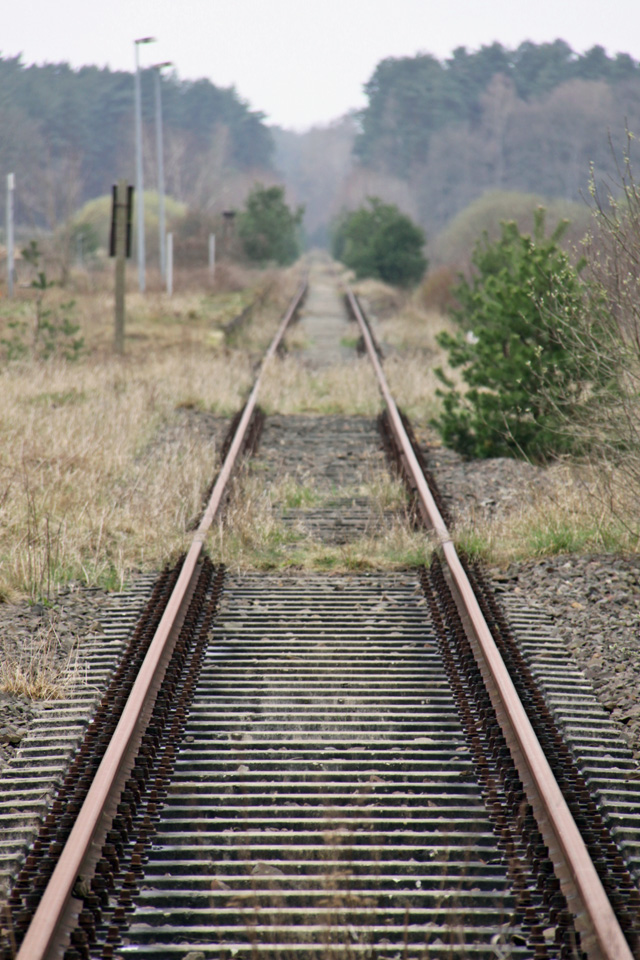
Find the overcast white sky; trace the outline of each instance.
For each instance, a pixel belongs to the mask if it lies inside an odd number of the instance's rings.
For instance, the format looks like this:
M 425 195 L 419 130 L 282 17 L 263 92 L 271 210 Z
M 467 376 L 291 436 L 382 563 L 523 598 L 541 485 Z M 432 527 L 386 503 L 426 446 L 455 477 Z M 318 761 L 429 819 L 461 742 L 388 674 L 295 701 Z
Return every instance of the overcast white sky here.
M 253 108 L 264 111 L 269 122 L 298 129 L 327 122 L 365 103 L 362 88 L 381 58 L 429 52 L 442 59 L 459 45 L 472 50 L 496 40 L 511 48 L 528 39 L 538 43 L 563 38 L 579 53 L 598 43 L 610 53 L 627 52 L 640 61 L 640 0 L 617 0 L 609 9 L 604 0 L 100 0 L 13 0 L 5 5 L 0 32 L 0 55 L 6 56 L 22 53 L 25 64 L 66 61 L 77 67 L 87 63 L 132 71 L 134 64 L 133 39 L 152 34 L 159 42 L 141 48 L 141 64 L 172 60 L 181 79 L 207 78 L 217 85 L 234 87 Z

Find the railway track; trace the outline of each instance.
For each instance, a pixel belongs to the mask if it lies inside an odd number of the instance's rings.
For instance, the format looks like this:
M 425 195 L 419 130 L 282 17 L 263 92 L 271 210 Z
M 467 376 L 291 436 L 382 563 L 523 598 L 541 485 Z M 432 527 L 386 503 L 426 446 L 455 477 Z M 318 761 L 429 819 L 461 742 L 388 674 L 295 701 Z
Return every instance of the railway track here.
M 480 574 L 458 558 L 424 462 L 390 395 L 368 323 L 355 297 L 348 300 L 380 383 L 386 409 L 381 421 L 385 447 L 404 475 L 419 513 L 437 542 L 433 563 L 419 574 L 328 576 L 227 575 L 206 558 L 203 547 L 241 452 L 256 446 L 262 426 L 256 407 L 263 375 L 305 295 L 302 286 L 282 322 L 226 448 L 227 454 L 185 560 L 162 576 L 131 638 L 128 649 L 13 886 L 3 924 L 5 958 L 181 957 L 337 957 L 630 958 L 638 955 L 638 801 L 624 774 L 629 759 L 588 709 L 573 705 L 578 729 L 568 747 L 561 735 L 557 704 L 538 690 L 527 645 L 520 645 Z M 289 469 L 316 470 L 326 490 L 350 486 L 363 458 L 380 457 L 375 422 L 354 418 L 298 423 L 275 419 L 263 431 L 263 471 L 284 460 Z M 337 495 L 320 509 L 289 512 L 287 519 L 319 539 L 342 544 L 369 521 L 366 497 Z M 299 436 L 295 451 L 288 445 L 288 428 Z

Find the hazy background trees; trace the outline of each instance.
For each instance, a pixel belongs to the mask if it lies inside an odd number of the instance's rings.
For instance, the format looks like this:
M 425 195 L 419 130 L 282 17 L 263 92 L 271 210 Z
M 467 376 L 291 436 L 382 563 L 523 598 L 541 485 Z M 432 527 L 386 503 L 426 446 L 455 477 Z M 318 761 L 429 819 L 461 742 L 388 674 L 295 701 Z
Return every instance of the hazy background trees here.
M 365 87 L 368 105 L 350 119 L 354 147 L 340 177 L 333 168 L 320 189 L 325 151 L 335 138 L 339 126 L 277 138 L 276 162 L 301 203 L 307 203 L 310 193 L 327 220 L 343 209 L 356 209 L 369 194 L 395 204 L 420 223 L 429 236 L 434 263 L 441 259 L 434 238 L 458 214 L 484 194 L 536 194 L 538 198 L 585 204 L 592 165 L 599 183 L 615 177 L 616 161 L 608 139 L 620 151 L 625 140 L 625 126 L 640 133 L 640 66 L 625 53 L 609 57 L 600 46 L 579 56 L 562 40 L 544 44 L 525 43 L 511 51 L 496 43 L 471 53 L 460 47 L 444 62 L 428 54 L 381 61 Z M 306 156 L 305 178 L 300 177 L 295 158 Z M 322 236 L 323 222 L 320 218 L 314 225 L 314 234 Z
M 307 244 L 329 245 L 332 225 L 344 212 L 360 208 L 370 195 L 397 206 L 428 233 L 431 263 L 445 262 L 438 243 L 455 217 L 483 197 L 500 197 L 500 214 L 504 215 L 505 198 L 535 194 L 537 200 L 584 204 L 592 164 L 598 185 L 613 181 L 626 127 L 640 134 L 640 65 L 625 53 L 609 57 L 600 46 L 578 55 L 563 40 L 542 44 L 524 43 L 512 51 L 495 42 L 472 53 L 461 47 L 442 62 L 429 54 L 381 61 L 366 84 L 367 107 L 324 127 L 298 133 L 267 126 L 263 115 L 241 100 L 233 89 L 219 89 L 205 79 L 189 83 L 169 74 L 162 77 L 166 193 L 209 222 L 225 209 L 242 207 L 255 183 L 284 186 L 288 202 L 304 206 Z M 19 58 L 0 58 L 0 176 L 17 171 L 16 215 L 24 227 L 57 231 L 75 208 L 90 199 L 106 195 L 120 176 L 133 180 L 133 74 L 91 67 L 75 70 L 65 64 L 25 67 Z M 156 177 L 153 79 L 150 71 L 142 71 L 142 91 L 147 189 L 155 189 Z M 0 216 L 4 215 L 4 191 L 0 189 Z
M 113 183 L 120 177 L 134 179 L 134 87 L 132 74 L 87 66 L 74 71 L 67 63 L 25 67 L 19 58 L 0 58 L 0 173 L 18 173 L 17 215 L 23 222 L 52 229 L 51 200 L 53 193 L 69 193 L 68 181 L 73 177 L 76 205 L 110 192 Z M 250 109 L 232 89 L 219 89 L 205 79 L 190 83 L 165 74 L 161 79 L 166 161 L 165 175 L 167 192 L 191 206 L 199 208 L 216 204 L 222 186 L 237 176 L 251 184 L 255 173 L 273 171 L 273 139 L 261 113 Z M 156 184 L 153 71 L 142 71 L 141 83 L 147 188 Z M 66 186 L 54 189 L 54 183 L 63 182 Z

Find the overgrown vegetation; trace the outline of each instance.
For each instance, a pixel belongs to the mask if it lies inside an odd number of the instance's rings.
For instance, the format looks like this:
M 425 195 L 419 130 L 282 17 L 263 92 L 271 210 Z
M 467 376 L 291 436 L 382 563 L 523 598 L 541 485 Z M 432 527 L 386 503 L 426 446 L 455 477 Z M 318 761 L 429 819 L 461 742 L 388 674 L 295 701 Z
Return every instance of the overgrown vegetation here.
M 332 573 L 377 570 L 401 570 L 422 565 L 429 562 L 431 546 L 423 530 L 414 528 L 408 515 L 406 496 L 403 484 L 394 480 L 386 473 L 373 476 L 355 490 L 323 491 L 286 475 L 267 484 L 259 473 L 246 473 L 235 486 L 229 506 L 210 535 L 209 549 L 214 557 L 231 569 L 268 571 L 293 569 Z M 304 531 L 304 524 L 287 522 L 287 516 L 293 509 L 298 520 L 303 520 L 305 509 L 334 508 L 336 497 L 368 496 L 370 516 L 366 527 L 358 537 L 344 544 L 323 543 Z
M 582 451 L 570 427 L 617 390 L 617 374 L 596 352 L 586 349 L 580 333 L 586 331 L 604 344 L 611 339 L 607 312 L 594 296 L 587 300 L 585 289 L 558 242 L 564 224 L 560 224 L 549 238 L 544 235 L 544 209 L 537 209 L 533 236 L 522 234 L 514 223 L 504 223 L 500 239 L 491 243 L 486 235 L 476 248 L 473 258 L 474 271 L 471 280 L 463 279 L 455 292 L 460 308 L 453 313 L 461 328 L 455 336 L 443 332 L 439 342 L 449 350 L 449 365 L 461 368 L 467 390 L 461 392 L 440 370 L 440 378 L 449 389 L 442 391 L 443 411 L 434 422 L 445 443 L 465 455 L 477 457 L 517 455 L 539 460 L 561 453 Z
M 77 678 L 77 661 L 73 654 L 61 656 L 59 640 L 52 624 L 48 630 L 39 632 L 26 638 L 24 645 L 15 656 L 4 655 L 0 664 L 0 689 L 4 693 L 33 700 L 56 700 L 64 697 Z
M 610 324 L 609 335 L 603 338 L 599 324 L 591 322 L 565 332 L 566 341 L 596 362 L 618 386 L 617 390 L 607 392 L 598 403 L 589 407 L 585 415 L 571 425 L 590 451 L 592 463 L 598 463 L 608 500 L 615 500 L 615 486 L 621 483 L 637 497 L 640 493 L 640 189 L 633 171 L 631 153 L 633 137 L 629 135 L 624 158 L 618 168 L 616 178 L 606 190 L 599 189 L 594 178 L 591 190 L 595 206 L 594 227 L 585 248 L 587 266 L 585 274 L 592 290 L 592 302 L 605 305 Z M 640 529 L 636 511 L 631 524 L 634 529 Z
M 470 557 L 498 565 L 530 559 L 538 559 L 565 553 L 613 553 L 630 554 L 638 550 L 638 534 L 627 521 L 636 513 L 636 494 L 626 486 L 622 474 L 615 475 L 610 499 L 603 499 L 599 468 L 562 464 L 556 464 L 546 468 L 543 483 L 524 483 L 514 506 L 488 515 L 478 512 L 465 515 L 456 526 L 454 534 L 458 546 Z
M 293 212 L 285 203 L 284 188 L 276 186 L 266 188 L 256 184 L 247 198 L 245 209 L 239 216 L 238 235 L 242 243 L 245 255 L 251 261 L 259 263 L 275 262 L 280 265 L 286 265 L 294 262 L 300 254 L 300 229 L 304 211 L 300 206 Z
M 336 224 L 333 237 L 333 256 L 355 272 L 357 278 L 372 277 L 393 285 L 406 286 L 417 283 L 422 277 L 427 267 L 427 261 L 423 253 L 425 233 L 394 205 L 385 203 L 376 197 L 369 197 L 366 205 L 354 211 L 343 214 Z
M 22 252 L 23 261 L 30 265 L 35 275 L 29 286 L 34 292 L 34 316 L 31 329 L 27 320 L 17 317 L 8 321 L 5 335 L 0 338 L 0 344 L 5 348 L 5 358 L 10 361 L 23 359 L 29 356 L 41 360 L 48 360 L 54 357 L 70 361 L 78 360 L 84 346 L 83 336 L 77 336 L 81 327 L 75 320 L 75 301 L 71 300 L 58 303 L 56 307 L 49 306 L 45 301 L 47 292 L 56 285 L 49 280 L 41 261 L 41 252 L 36 242 L 32 241 Z
M 134 571 L 159 568 L 183 549 L 190 523 L 197 514 L 215 468 L 218 445 L 225 431 L 225 421 L 212 421 L 212 415 L 229 417 L 241 406 L 252 380 L 253 361 L 277 326 L 297 278 L 269 277 L 269 297 L 260 297 L 262 279 L 246 271 L 244 295 L 218 288 L 174 294 L 169 306 L 165 296 L 130 294 L 126 358 L 112 356 L 112 306 L 103 293 L 76 296 L 86 345 L 80 362 L 70 365 L 57 355 L 42 363 L 30 353 L 18 361 L 0 366 L 0 398 L 3 414 L 0 424 L 0 600 L 13 597 L 55 598 L 59 587 L 71 581 L 117 589 Z M 211 332 L 242 308 L 243 300 L 258 301 L 254 321 L 237 350 L 225 348 L 220 340 L 210 345 Z M 14 318 L 32 318 L 34 290 L 20 290 L 20 299 L 0 303 L 0 330 L 3 335 Z M 45 291 L 54 311 L 64 293 L 56 286 Z M 235 288 L 242 278 L 239 272 L 233 278 Z

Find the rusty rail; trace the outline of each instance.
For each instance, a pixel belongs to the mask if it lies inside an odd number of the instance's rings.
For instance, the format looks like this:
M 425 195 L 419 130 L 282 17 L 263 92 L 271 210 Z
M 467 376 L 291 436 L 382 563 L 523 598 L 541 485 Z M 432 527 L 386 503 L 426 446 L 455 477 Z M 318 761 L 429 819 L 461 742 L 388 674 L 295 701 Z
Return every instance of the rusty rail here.
M 632 954 L 580 833 L 546 758 L 489 629 L 446 526 L 423 474 L 390 391 L 367 320 L 353 292 L 347 289 L 348 305 L 358 324 L 387 409 L 392 430 L 414 483 L 422 512 L 442 551 L 450 586 L 503 732 L 552 860 L 558 878 L 581 935 L 581 945 L 590 960 L 634 960 Z
M 206 536 L 222 501 L 226 486 L 233 472 L 248 424 L 255 408 L 265 369 L 277 350 L 306 293 L 307 283 L 302 281 L 266 353 L 228 453 L 226 457 L 168 603 L 114 733 L 66 844 L 44 893 L 17 955 L 18 960 L 48 960 L 62 953 L 81 907 L 73 898 L 73 889 L 79 877 L 85 882 L 90 879 L 101 847 L 114 816 L 122 787 L 132 767 L 138 747 L 174 646 L 194 588 L 194 581 Z

